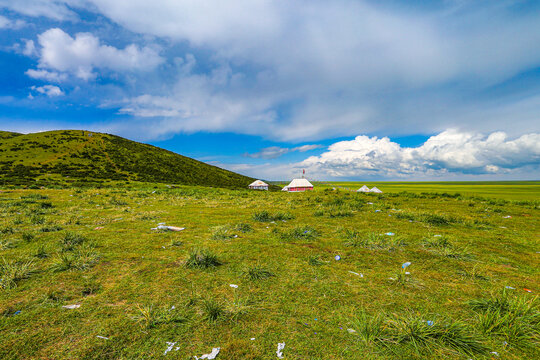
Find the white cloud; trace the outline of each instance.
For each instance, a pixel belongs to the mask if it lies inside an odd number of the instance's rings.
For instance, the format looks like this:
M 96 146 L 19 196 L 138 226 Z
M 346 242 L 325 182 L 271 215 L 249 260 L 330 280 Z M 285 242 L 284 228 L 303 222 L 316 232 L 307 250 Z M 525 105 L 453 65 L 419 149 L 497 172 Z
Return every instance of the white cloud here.
M 18 29 L 22 27 L 27 24 L 22 20 L 18 19 L 17 20 L 13 20 L 9 19 L 4 16 L 0 15 L 0 29 Z
M 411 148 L 403 147 L 386 137 L 381 138 L 364 136 L 357 136 L 354 140 L 338 142 L 330 146 L 327 151 L 319 156 L 312 156 L 294 166 L 299 167 L 306 167 L 309 171 L 322 177 L 341 178 L 353 178 L 375 176 L 381 178 L 407 178 L 447 176 L 451 174 L 504 174 L 529 167 L 538 168 L 540 164 L 540 133 L 524 134 L 517 139 L 509 140 L 504 132 L 495 132 L 487 135 L 449 130 L 429 138 L 422 146 Z
M 84 80 L 88 80 L 96 76 L 94 69 L 109 69 L 115 71 L 147 71 L 152 70 L 164 61 L 157 51 L 148 47 L 141 48 L 133 44 L 127 46 L 123 49 L 101 44 L 98 38 L 89 33 L 77 33 L 74 38 L 60 29 L 54 27 L 37 36 L 40 47 L 39 52 L 39 68 L 71 73 Z
M 32 78 L 36 79 L 49 81 L 52 82 L 61 82 L 67 79 L 67 74 L 63 73 L 53 72 L 55 71 L 39 70 L 30 69 L 25 72 L 25 74 Z
M 142 135 L 149 136 L 148 127 L 172 133 L 182 131 L 235 131 L 289 141 L 303 141 L 373 132 L 397 134 L 431 133 L 454 127 L 486 131 L 496 128 L 515 135 L 530 127 L 530 119 L 513 96 L 498 103 L 513 108 L 513 113 L 495 115 L 498 120 L 491 120 L 494 104 L 477 96 L 495 84 L 540 64 L 540 15 L 533 12 L 516 16 L 508 6 L 485 3 L 481 6 L 465 3 L 457 10 L 450 4 L 430 11 L 418 10 L 404 11 L 367 1 L 274 1 L 232 0 L 228 1 L 158 0 L 151 2 L 143 0 L 92 0 L 98 11 L 129 30 L 142 34 L 163 37 L 213 54 L 203 62 L 217 72 L 230 65 L 230 76 L 237 76 L 238 82 L 213 83 L 213 73 L 180 75 L 178 86 L 168 92 L 160 86 L 130 100 L 121 112 L 148 119 L 136 122 Z M 197 77 L 196 94 L 178 92 L 182 82 L 192 82 Z M 540 101 L 535 101 L 530 111 L 540 113 Z M 475 116 L 486 118 L 481 121 L 470 121 Z
M 58 86 L 50 85 L 46 85 L 38 87 L 32 85 L 31 89 L 36 91 L 41 94 L 43 94 L 49 97 L 55 97 L 64 95 L 64 93 Z M 32 98 L 31 93 L 29 97 L 30 98 Z
M 85 2 L 82 0 L 0 0 L 0 8 L 6 8 L 24 15 L 35 17 L 42 16 L 57 20 L 75 19 L 78 17 L 73 11 L 69 9 L 69 6 L 76 6 L 81 5 Z
M 304 145 L 296 147 L 290 148 L 286 148 L 275 146 L 264 148 L 259 151 L 260 152 L 254 153 L 245 153 L 244 156 L 252 158 L 274 159 L 291 152 L 305 152 L 316 149 L 323 146 L 314 144 L 309 145 Z

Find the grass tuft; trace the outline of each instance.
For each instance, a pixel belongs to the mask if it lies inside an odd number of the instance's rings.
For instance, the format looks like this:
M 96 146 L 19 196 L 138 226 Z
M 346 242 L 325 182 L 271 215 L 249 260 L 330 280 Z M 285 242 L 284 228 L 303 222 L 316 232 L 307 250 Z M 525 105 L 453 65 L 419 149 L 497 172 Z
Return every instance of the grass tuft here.
M 8 289 L 15 288 L 20 281 L 29 278 L 35 271 L 34 265 L 32 261 L 25 261 L 21 262 L 9 261 L 9 262 L 4 258 L 2 258 L 2 263 L 0 263 L 0 288 L 4 289 Z
M 202 249 L 193 249 L 190 253 L 186 261 L 185 266 L 189 268 L 195 268 L 206 269 L 216 267 L 222 265 L 221 261 L 219 260 L 217 256 L 208 250 Z
M 261 265 L 255 265 L 247 268 L 242 272 L 242 275 L 247 279 L 253 281 L 268 279 L 269 278 L 275 276 L 275 274 L 267 268 Z

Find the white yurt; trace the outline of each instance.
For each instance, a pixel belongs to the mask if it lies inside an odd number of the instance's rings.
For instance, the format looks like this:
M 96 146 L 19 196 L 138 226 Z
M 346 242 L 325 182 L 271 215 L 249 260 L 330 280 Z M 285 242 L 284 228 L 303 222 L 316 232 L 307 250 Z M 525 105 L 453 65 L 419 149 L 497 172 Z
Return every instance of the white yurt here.
M 359 190 L 358 188 L 357 192 L 370 192 L 370 189 L 365 185 L 363 185 Z
M 249 185 L 248 186 L 249 189 L 256 190 L 268 190 L 269 185 L 264 182 L 261 180 L 257 180 L 255 181 Z
M 374 187 L 370 190 L 369 191 L 369 192 L 376 193 L 383 193 L 381 190 L 376 187 Z
M 300 191 L 313 190 L 313 186 L 307 179 L 303 178 L 299 179 L 293 179 L 290 183 L 290 184 L 283 188 L 283 191 L 295 192 Z

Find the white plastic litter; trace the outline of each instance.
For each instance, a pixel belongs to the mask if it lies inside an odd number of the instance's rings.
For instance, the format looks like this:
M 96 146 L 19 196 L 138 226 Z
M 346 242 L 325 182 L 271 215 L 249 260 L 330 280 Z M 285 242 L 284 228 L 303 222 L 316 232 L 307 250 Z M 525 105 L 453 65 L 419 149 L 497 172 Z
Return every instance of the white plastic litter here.
M 504 287 L 507 289 L 513 289 L 511 290 L 517 289 L 515 287 L 507 286 Z
M 506 219 L 507 218 L 511 218 L 511 216 L 509 215 L 505 216 L 502 217 Z
M 107 340 L 110 338 L 102 336 L 99 335 L 95 337 L 102 339 Z
M 278 358 L 282 359 L 283 357 L 283 351 L 285 347 L 285 343 L 278 343 L 277 347 L 277 351 L 276 353 Z
M 405 272 L 405 275 L 410 275 L 410 272 Z
M 168 352 L 169 352 L 173 350 L 174 346 L 177 342 L 167 342 L 168 347 L 167 348 L 164 353 L 165 356 Z
M 182 227 L 170 226 L 165 225 L 165 223 L 159 223 L 157 227 L 155 228 L 151 228 L 151 230 L 159 230 L 178 231 L 182 231 L 186 229 Z
M 411 265 L 411 262 L 406 262 L 402 264 L 402 268 L 404 269 Z
M 257 338 L 250 338 L 251 341 L 253 341 Z
M 233 288 L 238 288 L 238 285 L 234 284 L 230 284 L 229 286 Z
M 211 360 L 216 358 L 216 357 L 219 353 L 220 352 L 220 348 L 219 347 L 217 348 L 213 348 L 211 353 L 209 354 L 205 354 L 203 355 L 199 358 L 196 356 L 193 357 L 197 360 L 207 359 Z
M 434 237 L 441 237 L 443 235 L 436 234 L 438 235 L 434 235 Z
M 348 328 L 347 331 L 351 334 L 356 333 L 356 330 L 352 329 L 353 328 Z
M 349 273 L 359 276 L 362 278 L 363 278 L 363 274 L 351 271 L 349 271 Z
M 80 307 L 82 305 L 78 304 L 74 304 L 72 305 L 66 305 L 62 306 L 63 308 L 70 309 L 76 309 Z
M 492 354 L 498 357 L 499 355 L 499 353 L 495 351 L 489 353 Z
M 341 258 L 338 254 L 337 256 L 336 254 L 335 259 L 337 261 L 341 260 Z
M 392 236 L 393 236 L 396 234 L 392 232 L 388 232 L 386 233 L 385 234 L 385 235 Z

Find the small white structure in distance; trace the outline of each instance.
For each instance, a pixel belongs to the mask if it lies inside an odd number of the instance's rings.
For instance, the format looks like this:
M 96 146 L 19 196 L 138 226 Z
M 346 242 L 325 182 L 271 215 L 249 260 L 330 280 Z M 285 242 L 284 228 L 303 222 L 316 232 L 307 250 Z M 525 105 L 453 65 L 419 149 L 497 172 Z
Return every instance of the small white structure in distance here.
M 357 192 L 370 192 L 370 189 L 365 185 L 363 185 L 359 190 L 358 188 Z
M 290 183 L 289 185 L 285 186 L 282 190 L 282 191 L 295 192 L 304 191 L 308 191 L 313 190 L 313 186 L 307 179 L 303 178 L 299 179 L 293 179 Z
M 374 187 L 370 190 L 369 191 L 369 192 L 376 193 L 383 193 L 381 190 L 376 187 Z
M 260 180 L 257 180 L 255 181 L 249 185 L 248 186 L 249 189 L 256 190 L 268 190 L 269 185 L 264 182 Z

